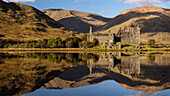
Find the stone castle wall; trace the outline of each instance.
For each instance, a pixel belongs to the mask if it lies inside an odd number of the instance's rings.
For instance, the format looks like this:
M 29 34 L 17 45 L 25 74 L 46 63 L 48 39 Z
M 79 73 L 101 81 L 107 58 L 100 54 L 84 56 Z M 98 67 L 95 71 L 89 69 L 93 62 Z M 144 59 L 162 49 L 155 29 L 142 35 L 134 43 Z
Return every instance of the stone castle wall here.
M 131 37 L 130 41 L 131 39 L 130 43 L 135 44 L 140 44 L 140 30 L 139 26 L 136 25 L 136 26 L 130 28 L 130 39 Z
M 98 39 L 98 40 L 100 43 L 101 45 L 102 43 L 113 44 L 111 43 L 116 44 L 118 42 L 122 42 L 132 44 L 140 44 L 140 29 L 138 25 L 135 23 L 133 21 L 131 25 L 127 27 L 125 26 L 123 30 L 120 28 L 119 32 L 117 34 L 111 33 L 104 33 L 106 34 L 99 33 L 95 34 L 97 33 L 92 33 L 92 29 L 90 26 L 90 31 L 88 37 L 87 36 L 88 41 L 92 41 L 94 38 Z
M 117 35 L 117 36 L 121 38 L 121 42 L 123 42 L 133 44 L 140 44 L 140 29 L 138 25 L 136 23 L 132 22 L 132 23 L 127 29 L 126 25 L 123 30 L 121 28 L 119 31 Z
M 114 44 L 114 40 L 115 36 L 114 34 L 100 34 L 102 33 L 98 34 L 100 33 L 95 34 L 95 33 L 91 35 L 88 35 L 87 40 L 92 42 L 94 38 L 98 39 L 98 40 L 100 44 L 105 43 L 113 42 Z
M 126 32 L 126 34 L 125 32 L 121 38 L 121 42 L 128 43 L 130 43 L 130 37 L 129 32 Z
M 91 38 L 94 38 L 99 39 L 97 40 L 101 43 L 108 43 L 110 41 L 114 42 L 114 36 L 94 36 Z

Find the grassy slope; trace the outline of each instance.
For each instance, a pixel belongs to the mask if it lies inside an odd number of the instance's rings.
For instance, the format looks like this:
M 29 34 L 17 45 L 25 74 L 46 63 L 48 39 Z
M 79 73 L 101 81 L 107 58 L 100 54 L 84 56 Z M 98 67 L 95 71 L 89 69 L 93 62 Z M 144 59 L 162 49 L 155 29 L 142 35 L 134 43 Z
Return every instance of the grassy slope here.
M 18 3 L 16 3 L 10 2 L 12 3 L 7 3 L 0 1 L 0 38 L 5 39 L 13 39 L 26 40 L 45 39 L 61 36 L 65 37 L 69 35 L 69 31 L 60 24 L 46 15 L 40 11 L 30 6 Z

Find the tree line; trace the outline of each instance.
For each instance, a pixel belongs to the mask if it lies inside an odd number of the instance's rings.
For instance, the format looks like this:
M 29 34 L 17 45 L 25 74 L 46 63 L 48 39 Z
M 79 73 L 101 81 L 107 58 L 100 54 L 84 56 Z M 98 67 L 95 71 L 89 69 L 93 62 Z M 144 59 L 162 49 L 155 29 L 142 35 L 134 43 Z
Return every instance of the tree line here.
M 56 37 L 49 39 L 38 40 L 36 41 L 37 40 L 29 41 L 23 41 L 8 39 L 0 39 L 0 48 L 91 48 L 99 45 L 99 41 L 97 39 L 93 39 L 93 41 L 91 42 L 87 41 L 87 36 L 85 36 L 81 38 L 75 37 L 70 37 L 63 40 L 62 39 L 57 37 L 56 39 Z

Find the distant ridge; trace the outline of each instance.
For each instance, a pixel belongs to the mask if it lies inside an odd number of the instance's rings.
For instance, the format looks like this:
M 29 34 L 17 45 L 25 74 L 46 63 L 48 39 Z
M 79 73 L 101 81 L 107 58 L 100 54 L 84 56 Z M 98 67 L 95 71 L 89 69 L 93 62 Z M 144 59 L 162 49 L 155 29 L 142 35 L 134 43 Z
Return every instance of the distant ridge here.
M 49 11 L 60 11 L 64 9 L 54 9 L 50 8 L 52 9 L 46 9 Z
M 154 12 L 159 12 L 165 15 L 170 16 L 170 9 L 166 8 L 158 7 L 151 4 L 147 4 L 149 5 L 143 5 L 143 6 L 130 9 L 127 9 L 121 12 L 119 15 L 128 13 L 129 12 L 134 11 L 140 13 Z
M 96 14 L 92 13 L 78 11 L 74 10 L 70 10 L 56 9 L 48 9 L 46 10 L 42 10 L 42 12 L 43 12 L 55 20 L 63 25 L 70 30 L 79 32 L 80 33 L 88 33 L 89 31 L 89 27 L 92 26 L 94 30 L 98 28 L 103 25 L 105 25 L 109 20 L 110 22 L 111 18 L 106 18 Z
M 146 32 L 166 32 L 170 31 L 170 27 L 168 27 L 170 24 L 170 9 L 163 8 L 155 6 L 151 4 L 147 5 L 145 5 L 143 6 L 130 9 L 127 9 L 123 11 L 117 16 L 110 21 L 99 30 L 112 30 L 116 32 L 119 30 L 119 27 L 124 26 L 130 24 L 131 21 L 134 20 L 139 24 L 140 24 L 141 28 L 141 32 L 145 33 Z

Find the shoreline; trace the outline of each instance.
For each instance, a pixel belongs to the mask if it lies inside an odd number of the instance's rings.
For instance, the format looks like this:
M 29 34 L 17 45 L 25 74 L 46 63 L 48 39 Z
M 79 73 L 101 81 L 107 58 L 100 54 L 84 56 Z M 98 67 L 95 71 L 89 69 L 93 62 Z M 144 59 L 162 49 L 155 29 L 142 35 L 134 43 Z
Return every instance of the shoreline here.
M 126 51 L 122 49 L 100 49 L 88 48 L 84 49 L 86 48 L 0 48 L 0 51 Z
M 97 49 L 93 48 L 0 48 L 0 51 L 57 51 L 55 52 L 60 51 L 86 51 L 84 52 L 89 51 L 104 51 L 102 52 L 106 51 L 104 52 L 113 51 L 139 51 L 137 52 L 142 51 L 170 51 L 170 48 L 157 48 L 143 49 L 127 49 L 129 50 L 123 49 L 99 49 L 95 48 Z

